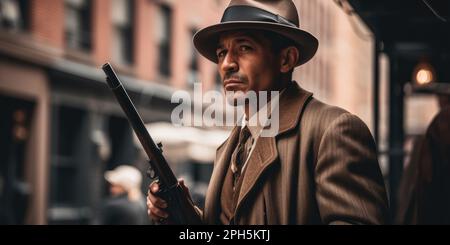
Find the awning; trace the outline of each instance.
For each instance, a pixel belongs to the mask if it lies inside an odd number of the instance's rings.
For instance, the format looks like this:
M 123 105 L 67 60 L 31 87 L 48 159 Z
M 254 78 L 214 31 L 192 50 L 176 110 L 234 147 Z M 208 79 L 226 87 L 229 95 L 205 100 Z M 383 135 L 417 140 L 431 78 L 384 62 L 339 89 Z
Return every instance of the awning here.
M 203 163 L 213 163 L 215 158 L 217 148 L 228 138 L 230 131 L 221 129 L 209 129 L 189 127 L 178 127 L 166 122 L 157 122 L 157 123 L 146 124 L 147 129 L 155 142 L 156 143 L 161 142 L 163 146 L 163 153 L 167 160 L 172 163 L 181 162 L 188 160 Z M 140 146 L 138 139 L 134 137 L 137 145 Z

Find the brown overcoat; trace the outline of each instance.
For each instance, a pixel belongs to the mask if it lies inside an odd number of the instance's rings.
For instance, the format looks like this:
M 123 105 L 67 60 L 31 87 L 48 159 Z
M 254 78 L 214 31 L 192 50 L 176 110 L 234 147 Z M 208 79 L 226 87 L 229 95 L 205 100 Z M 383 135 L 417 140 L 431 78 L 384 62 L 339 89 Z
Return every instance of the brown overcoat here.
M 378 163 L 374 141 L 366 125 L 357 117 L 339 108 L 327 105 L 313 98 L 312 94 L 299 87 L 294 81 L 279 99 L 280 116 L 279 133 L 274 137 L 260 137 L 256 142 L 255 148 L 248 161 L 235 213 L 235 224 L 334 224 L 339 223 L 362 224 L 382 224 L 388 221 L 388 203 L 383 180 Z M 229 166 L 230 158 L 237 141 L 239 128 L 235 127 L 228 138 L 217 150 L 215 165 L 206 196 L 203 219 L 206 224 L 220 224 L 220 195 L 225 175 Z

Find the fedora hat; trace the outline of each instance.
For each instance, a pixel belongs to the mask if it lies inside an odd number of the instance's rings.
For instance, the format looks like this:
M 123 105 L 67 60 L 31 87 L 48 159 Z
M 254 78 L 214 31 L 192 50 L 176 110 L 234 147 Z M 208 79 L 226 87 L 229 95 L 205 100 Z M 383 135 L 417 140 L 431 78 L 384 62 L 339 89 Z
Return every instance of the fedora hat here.
M 220 23 L 206 27 L 200 30 L 194 35 L 193 40 L 194 45 L 199 53 L 211 61 L 217 63 L 216 49 L 219 40 L 220 34 L 226 31 L 240 30 L 245 29 L 270 31 L 278 34 L 293 41 L 299 49 L 300 57 L 296 66 L 302 65 L 311 59 L 317 51 L 318 45 L 318 41 L 314 36 L 307 32 L 300 29 L 299 17 L 294 3 L 290 0 L 231 0 L 228 6 L 224 12 Z

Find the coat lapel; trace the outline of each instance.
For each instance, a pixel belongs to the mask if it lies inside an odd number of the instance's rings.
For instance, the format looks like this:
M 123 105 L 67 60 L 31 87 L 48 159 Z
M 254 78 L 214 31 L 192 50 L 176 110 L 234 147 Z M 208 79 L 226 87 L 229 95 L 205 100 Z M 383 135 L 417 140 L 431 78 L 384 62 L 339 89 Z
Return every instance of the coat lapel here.
M 236 215 L 243 201 L 254 187 L 256 185 L 257 181 L 262 174 L 269 166 L 273 164 L 278 157 L 278 152 L 276 148 L 276 142 L 274 137 L 259 137 L 256 143 L 255 148 L 248 161 L 242 183 L 238 200 L 236 207 Z
M 256 143 L 255 148 L 248 161 L 246 168 L 246 172 L 243 176 L 243 180 L 236 208 L 236 216 L 237 216 L 240 208 L 247 197 L 257 184 L 260 177 L 271 165 L 275 163 L 278 156 L 278 152 L 276 144 L 276 138 L 281 134 L 290 130 L 296 127 L 299 121 L 301 114 L 306 103 L 312 94 L 300 88 L 296 82 L 293 82 L 286 90 L 282 97 L 280 97 L 279 104 L 280 111 L 279 114 L 279 130 L 276 136 L 272 137 L 259 137 Z

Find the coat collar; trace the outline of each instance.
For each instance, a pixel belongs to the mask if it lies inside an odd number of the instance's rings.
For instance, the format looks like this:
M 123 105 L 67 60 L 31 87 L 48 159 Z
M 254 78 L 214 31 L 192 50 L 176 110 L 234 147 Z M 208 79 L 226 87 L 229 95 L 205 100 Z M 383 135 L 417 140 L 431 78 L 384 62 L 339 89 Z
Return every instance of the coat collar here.
M 313 94 L 301 88 L 297 83 L 298 82 L 293 81 L 286 90 L 284 96 L 280 98 L 279 104 L 280 112 L 279 114 L 280 118 L 279 131 L 278 135 L 288 131 L 296 127 L 301 117 L 300 117 L 304 107 L 307 101 L 311 98 Z
M 300 119 L 301 114 L 306 103 L 313 94 L 300 88 L 296 82 L 292 82 L 288 87 L 279 100 L 279 106 L 280 110 L 279 131 L 275 137 L 259 137 L 257 141 L 253 152 L 248 160 L 246 172 L 244 176 L 238 201 L 236 208 L 236 215 L 238 215 L 240 208 L 247 197 L 257 184 L 259 178 L 275 161 L 278 157 L 278 152 L 276 146 L 276 137 L 296 127 Z M 229 138 L 217 149 L 216 158 L 216 162 L 208 190 L 208 194 L 205 205 L 205 221 L 209 224 L 217 223 L 219 219 L 220 205 L 220 195 L 225 177 L 234 148 L 238 140 L 240 127 L 236 126 L 232 131 Z

